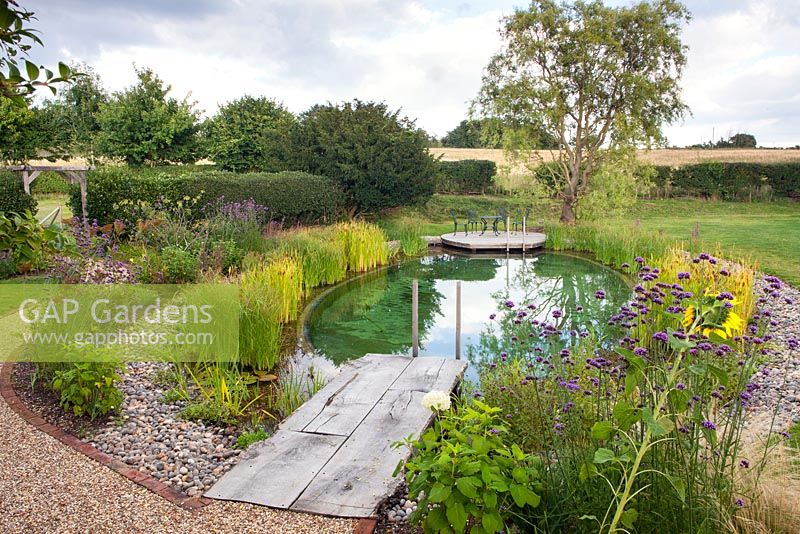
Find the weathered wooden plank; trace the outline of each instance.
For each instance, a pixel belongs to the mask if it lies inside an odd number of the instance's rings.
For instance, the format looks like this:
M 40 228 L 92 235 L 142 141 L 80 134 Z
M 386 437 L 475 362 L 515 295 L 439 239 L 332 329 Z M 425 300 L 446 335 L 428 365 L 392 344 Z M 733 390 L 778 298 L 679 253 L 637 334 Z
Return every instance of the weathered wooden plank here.
M 420 357 L 415 359 L 403 372 L 397 380 L 390 386 L 390 390 L 411 390 L 426 393 L 433 390 L 450 391 L 463 374 L 467 366 L 466 362 L 458 360 L 430 357 Z
M 376 406 L 303 492 L 290 509 L 300 511 L 354 517 L 367 517 L 373 514 L 375 509 L 382 500 L 395 490 L 400 478 L 391 477 L 397 463 L 409 454 L 405 448 L 392 449 L 391 444 L 413 434 L 419 434 L 431 421 L 432 413 L 420 405 L 424 392 L 390 389 Z
M 247 502 L 279 508 L 288 508 L 298 497 L 346 439 L 341 436 L 314 434 L 279 430 L 266 441 L 255 444 L 249 448 L 244 457 L 207 492 L 205 496 L 218 499 Z
M 350 435 L 378 402 L 386 391 L 411 362 L 410 358 L 398 356 L 368 355 L 343 369 L 341 373 L 281 425 L 281 429 L 346 436 Z

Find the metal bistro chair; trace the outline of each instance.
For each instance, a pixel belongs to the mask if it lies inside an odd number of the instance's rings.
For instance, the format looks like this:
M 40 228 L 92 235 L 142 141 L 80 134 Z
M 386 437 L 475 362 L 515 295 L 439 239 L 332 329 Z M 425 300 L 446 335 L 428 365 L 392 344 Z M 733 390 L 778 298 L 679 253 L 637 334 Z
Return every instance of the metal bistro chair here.
M 531 207 L 526 207 L 524 214 L 522 219 L 518 221 L 514 221 L 512 224 L 512 229 L 515 233 L 519 228 L 519 231 L 523 229 L 524 222 L 529 218 L 531 211 Z
M 508 222 L 509 214 L 507 208 L 502 207 L 497 210 L 497 215 L 499 218 L 494 222 L 495 228 L 495 232 L 498 232 L 499 222 L 503 221 L 502 222 L 504 226 L 504 231 L 508 231 Z
M 468 210 L 467 213 L 468 224 L 471 229 L 476 232 L 478 231 L 478 226 L 481 224 L 480 219 L 476 212 L 473 210 Z
M 466 236 L 468 233 L 468 222 L 460 223 L 458 221 L 458 213 L 454 210 L 450 210 L 450 214 L 453 219 L 454 225 L 454 230 L 453 234 L 455 235 L 457 232 L 460 224 L 463 228 Z

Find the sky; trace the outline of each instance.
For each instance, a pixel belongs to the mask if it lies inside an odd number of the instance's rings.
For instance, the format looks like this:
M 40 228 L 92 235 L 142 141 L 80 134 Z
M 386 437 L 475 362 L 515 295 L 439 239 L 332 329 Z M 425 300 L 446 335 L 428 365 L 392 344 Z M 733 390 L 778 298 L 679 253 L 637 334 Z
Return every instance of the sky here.
M 440 137 L 466 117 L 469 103 L 479 90 L 483 69 L 500 46 L 499 19 L 527 3 L 523 0 L 135 0 L 23 0 L 22 5 L 35 13 L 45 48 L 33 52 L 33 60 L 50 66 L 61 60 L 91 64 L 109 91 L 121 90 L 135 82 L 134 66 L 151 68 L 172 87 L 172 94 L 180 99 L 188 95 L 207 116 L 213 115 L 219 105 L 246 94 L 274 98 L 298 114 L 315 104 L 355 99 L 384 101 L 433 134 Z M 686 0 L 693 17 L 683 33 L 684 42 L 689 46 L 688 63 L 682 82 L 684 98 L 693 114 L 664 130 L 671 145 L 684 146 L 747 131 L 755 135 L 761 146 L 794 146 L 800 143 L 800 0 Z M 621 0 L 609 0 L 614 5 L 626 4 Z

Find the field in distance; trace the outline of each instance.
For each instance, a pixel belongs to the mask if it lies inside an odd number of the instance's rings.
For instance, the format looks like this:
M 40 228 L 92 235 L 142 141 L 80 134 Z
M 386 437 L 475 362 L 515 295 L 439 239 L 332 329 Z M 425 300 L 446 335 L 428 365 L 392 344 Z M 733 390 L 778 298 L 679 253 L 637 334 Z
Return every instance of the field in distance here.
M 638 151 L 639 158 L 643 161 L 656 165 L 668 165 L 677 166 L 708 161 L 725 162 L 777 163 L 800 162 L 800 149 L 657 149 Z M 503 149 L 476 149 L 436 147 L 429 149 L 433 156 L 442 156 L 442 161 L 455 161 L 469 159 L 480 159 L 494 161 L 498 166 L 507 165 Z M 541 161 L 549 161 L 553 160 L 554 152 L 547 150 L 537 151 L 538 157 Z

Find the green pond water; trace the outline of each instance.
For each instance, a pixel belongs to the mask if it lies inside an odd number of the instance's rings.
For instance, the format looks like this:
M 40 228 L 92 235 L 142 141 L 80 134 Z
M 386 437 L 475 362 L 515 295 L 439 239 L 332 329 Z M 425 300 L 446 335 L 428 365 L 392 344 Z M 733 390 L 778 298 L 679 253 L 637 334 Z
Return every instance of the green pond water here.
M 419 313 L 420 355 L 454 357 L 456 320 L 456 281 L 462 281 L 462 357 L 473 363 L 481 359 L 495 356 L 509 344 L 509 328 L 515 316 L 505 305 L 506 301 L 537 305 L 527 318 L 554 322 L 562 334 L 556 337 L 566 346 L 577 341 L 575 333 L 585 329 L 602 336 L 608 320 L 631 296 L 631 288 L 619 274 L 594 262 L 569 255 L 545 253 L 530 257 L 468 257 L 445 254 L 424 257 L 355 279 L 336 287 L 322 296 L 307 318 L 306 337 L 318 352 L 338 364 L 370 353 L 411 354 L 411 320 L 412 280 L 419 279 Z M 599 289 L 605 290 L 606 298 L 599 301 L 594 294 Z M 561 310 L 564 317 L 553 319 L 553 310 Z M 497 314 L 497 320 L 490 320 L 490 314 Z

